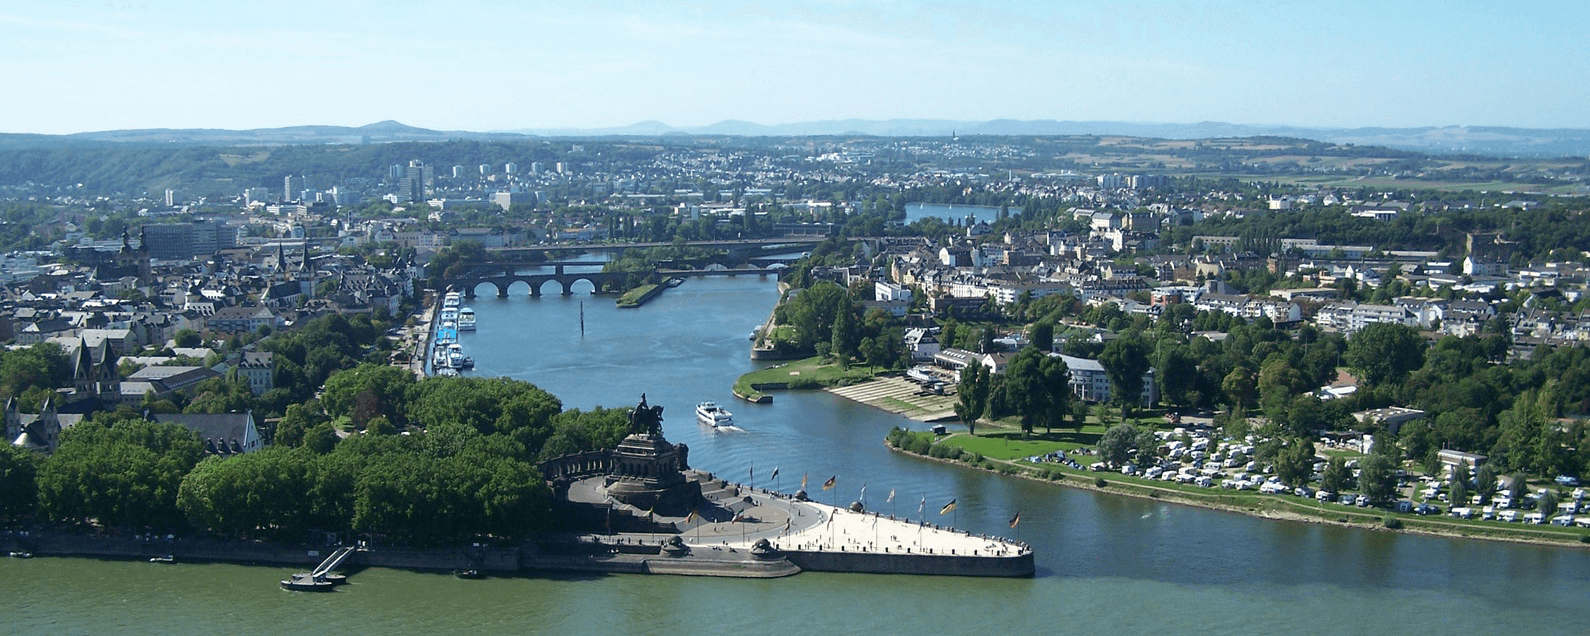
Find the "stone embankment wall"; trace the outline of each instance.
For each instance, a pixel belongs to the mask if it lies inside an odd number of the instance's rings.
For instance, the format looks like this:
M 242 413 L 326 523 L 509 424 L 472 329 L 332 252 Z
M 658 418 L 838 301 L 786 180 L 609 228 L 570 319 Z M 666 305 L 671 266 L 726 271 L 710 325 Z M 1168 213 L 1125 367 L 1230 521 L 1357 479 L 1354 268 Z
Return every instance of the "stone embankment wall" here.
M 1020 577 L 1034 575 L 1035 564 L 1032 552 L 1011 556 L 965 556 L 930 554 L 892 554 L 841 552 L 788 551 L 784 554 L 788 560 L 803 570 L 837 572 L 998 577 Z

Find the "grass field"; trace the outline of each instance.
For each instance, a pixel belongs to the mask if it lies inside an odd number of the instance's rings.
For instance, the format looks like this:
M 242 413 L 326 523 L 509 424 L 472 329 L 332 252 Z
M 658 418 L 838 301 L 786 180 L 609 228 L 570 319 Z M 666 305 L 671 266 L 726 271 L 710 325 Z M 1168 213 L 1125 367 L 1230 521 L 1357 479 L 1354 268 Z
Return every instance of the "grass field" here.
M 659 286 L 655 284 L 646 284 L 632 289 L 620 296 L 616 302 L 617 306 L 625 308 L 638 306 L 639 299 Z
M 761 394 L 752 387 L 756 385 L 784 383 L 791 389 L 817 389 L 868 380 L 874 377 L 876 368 L 864 366 L 852 366 L 848 369 L 829 363 L 824 363 L 820 357 L 815 356 L 747 373 L 739 377 L 734 385 L 736 393 L 749 399 L 754 399 Z

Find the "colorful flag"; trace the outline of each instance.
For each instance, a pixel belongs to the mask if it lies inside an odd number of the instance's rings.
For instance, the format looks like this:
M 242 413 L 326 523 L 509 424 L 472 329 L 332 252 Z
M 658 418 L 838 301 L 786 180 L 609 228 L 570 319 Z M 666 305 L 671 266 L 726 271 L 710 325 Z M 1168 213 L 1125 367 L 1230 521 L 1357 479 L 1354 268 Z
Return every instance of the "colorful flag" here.
M 1015 514 L 1009 521 L 1009 527 L 1016 528 L 1019 523 L 1021 519 L 1021 512 L 1018 510 Z
M 775 479 L 778 477 L 780 469 L 776 466 L 770 475 L 770 479 Z
M 866 485 L 864 484 L 860 490 L 860 494 L 858 500 L 862 502 L 865 502 Z
M 744 511 L 738 511 L 731 520 L 731 522 L 741 522 L 745 520 L 745 516 Z
M 837 475 L 831 477 L 825 481 L 822 487 L 823 490 L 830 490 L 834 488 L 836 484 Z
M 925 495 L 919 504 L 919 515 L 925 515 L 925 508 L 926 500 Z
M 957 504 L 956 499 L 952 499 L 950 502 L 943 506 L 939 512 L 940 515 L 945 514 L 950 512 L 955 509 Z
M 804 490 L 807 488 L 808 482 L 808 475 L 804 472 L 801 483 L 801 489 Z
M 887 496 L 886 503 L 891 503 L 895 497 L 895 489 L 891 488 L 889 495 Z
M 696 521 L 699 517 L 696 511 L 692 510 L 688 515 L 685 521 L 687 524 Z

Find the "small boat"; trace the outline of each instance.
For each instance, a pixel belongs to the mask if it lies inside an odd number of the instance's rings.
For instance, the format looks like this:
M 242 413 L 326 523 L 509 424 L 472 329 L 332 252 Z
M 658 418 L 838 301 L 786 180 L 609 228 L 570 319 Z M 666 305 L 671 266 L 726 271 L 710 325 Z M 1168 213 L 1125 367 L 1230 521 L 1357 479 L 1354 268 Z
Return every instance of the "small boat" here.
M 23 551 L 9 551 L 8 556 L 12 558 L 27 559 L 34 557 L 31 552 Z
M 477 317 L 474 310 L 470 307 L 464 307 L 459 310 L 457 320 L 457 329 L 460 331 L 472 331 L 476 330 Z
M 475 363 L 472 357 L 465 356 L 462 361 L 460 368 L 465 369 L 471 369 L 475 367 Z
M 479 579 L 484 578 L 484 575 L 477 569 L 454 570 L 454 576 L 460 579 Z
M 307 573 L 299 573 L 286 580 L 282 580 L 280 584 L 285 589 L 295 591 L 302 591 L 323 592 L 330 591 L 336 586 L 331 581 L 316 579 Z
M 439 370 L 450 366 L 450 357 L 447 347 L 439 345 L 436 349 L 432 361 L 432 366 Z
M 174 555 L 165 555 L 150 558 L 148 562 L 166 564 L 175 563 Z
M 465 357 L 462 351 L 461 345 L 454 343 L 447 346 L 447 366 L 453 368 L 463 368 L 463 364 Z
M 732 413 L 710 401 L 699 403 L 696 409 L 696 414 L 699 422 L 716 428 L 734 426 Z
M 443 377 L 457 377 L 460 375 L 457 369 L 450 368 L 443 368 L 436 374 Z

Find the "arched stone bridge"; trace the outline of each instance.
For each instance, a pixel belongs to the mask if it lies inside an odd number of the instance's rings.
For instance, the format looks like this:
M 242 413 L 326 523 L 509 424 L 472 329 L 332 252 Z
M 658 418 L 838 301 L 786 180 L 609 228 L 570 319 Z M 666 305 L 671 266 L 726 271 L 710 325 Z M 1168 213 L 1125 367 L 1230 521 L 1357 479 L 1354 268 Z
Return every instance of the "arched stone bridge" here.
M 567 273 L 564 264 L 557 264 L 554 273 L 522 274 L 516 272 L 513 266 L 505 266 L 493 272 L 490 268 L 478 268 L 470 274 L 446 280 L 445 284 L 456 290 L 460 290 L 467 299 L 476 297 L 476 287 L 482 284 L 490 284 L 496 288 L 498 297 L 507 298 L 510 287 L 516 283 L 523 282 L 529 286 L 530 297 L 542 296 L 541 286 L 549 281 L 556 281 L 562 286 L 562 295 L 572 295 L 572 285 L 581 280 L 589 281 L 597 292 L 607 291 L 623 283 L 629 274 L 621 273 L 587 272 Z

